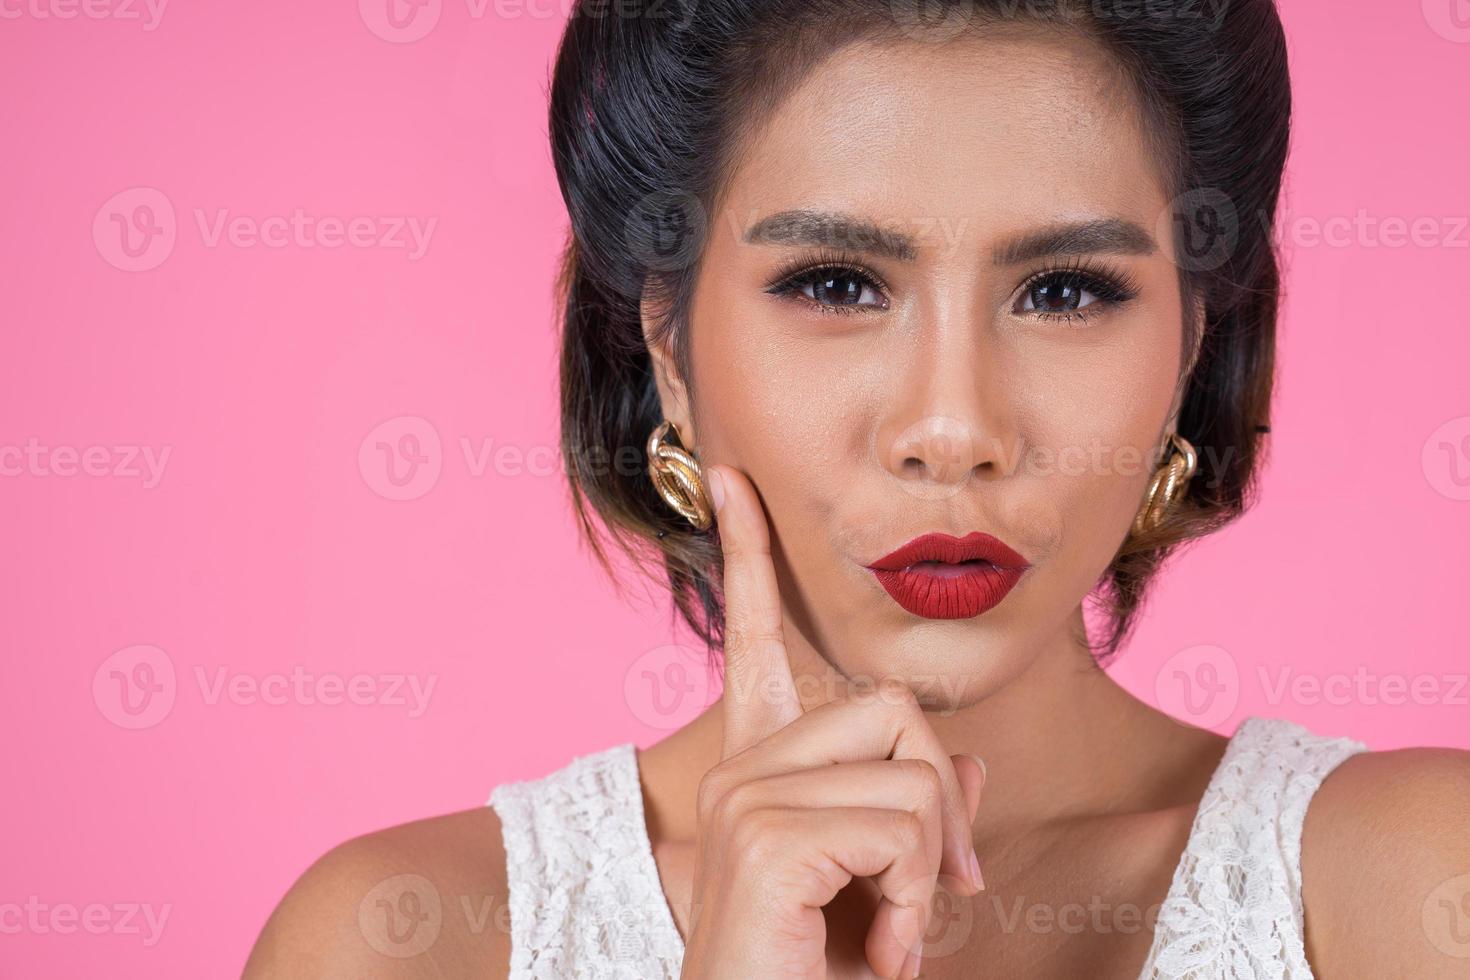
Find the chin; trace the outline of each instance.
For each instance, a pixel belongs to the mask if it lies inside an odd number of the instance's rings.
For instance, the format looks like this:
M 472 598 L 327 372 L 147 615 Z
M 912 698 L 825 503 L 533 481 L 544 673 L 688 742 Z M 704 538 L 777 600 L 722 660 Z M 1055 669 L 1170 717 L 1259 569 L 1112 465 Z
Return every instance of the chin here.
M 925 710 L 948 715 L 983 701 L 1025 670 L 1031 659 L 1030 646 L 1001 637 L 996 632 L 976 630 L 974 620 L 916 621 L 898 632 L 877 627 L 847 641 L 844 656 L 828 659 L 846 680 L 848 696 L 881 696 L 874 693 L 878 681 L 887 678 L 898 679 L 911 689 Z

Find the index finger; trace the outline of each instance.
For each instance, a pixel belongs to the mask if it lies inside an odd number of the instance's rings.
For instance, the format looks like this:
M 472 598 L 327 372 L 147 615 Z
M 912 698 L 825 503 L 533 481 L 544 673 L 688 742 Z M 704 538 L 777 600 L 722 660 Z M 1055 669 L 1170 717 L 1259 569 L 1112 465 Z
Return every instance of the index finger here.
M 728 466 L 711 466 L 704 469 L 714 503 L 723 559 L 723 589 L 725 605 L 723 714 L 724 720 L 723 758 L 729 758 L 783 728 L 802 714 L 786 651 L 779 589 L 771 557 L 769 531 L 762 506 L 751 482 L 740 471 Z

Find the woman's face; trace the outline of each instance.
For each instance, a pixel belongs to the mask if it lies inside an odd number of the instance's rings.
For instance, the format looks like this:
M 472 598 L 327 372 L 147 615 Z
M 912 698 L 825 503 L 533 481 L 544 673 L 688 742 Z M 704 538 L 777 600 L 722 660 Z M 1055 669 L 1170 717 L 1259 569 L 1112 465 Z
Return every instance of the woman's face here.
M 1181 300 L 1161 177 L 1129 90 L 1102 53 L 1084 40 L 1037 34 L 932 45 L 914 42 L 845 48 L 809 75 L 743 150 L 711 229 L 694 297 L 690 343 L 692 416 L 678 380 L 662 386 L 665 409 L 706 463 L 727 463 L 749 474 L 769 514 L 790 646 L 806 646 L 848 677 L 904 676 L 924 697 L 955 706 L 973 702 L 1017 674 L 1074 625 L 1079 605 L 1116 553 L 1138 508 L 1173 406 L 1183 338 Z M 961 538 L 975 530 L 994 535 L 1031 564 L 999 604 L 968 618 L 932 618 L 905 610 L 867 566 L 918 535 L 938 531 Z

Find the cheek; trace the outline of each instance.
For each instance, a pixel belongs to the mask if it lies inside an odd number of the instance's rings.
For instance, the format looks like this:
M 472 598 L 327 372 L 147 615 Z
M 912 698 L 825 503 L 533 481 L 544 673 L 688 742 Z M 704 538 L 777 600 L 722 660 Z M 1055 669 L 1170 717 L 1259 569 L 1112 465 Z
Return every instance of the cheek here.
M 1133 315 L 1119 338 L 1088 348 L 1017 359 L 1017 411 L 1027 451 L 1023 455 L 1025 496 L 1040 501 L 1055 515 L 1057 555 L 1083 579 L 1091 581 L 1104 569 L 1126 535 L 1152 470 L 1152 458 L 1171 404 L 1177 374 L 1180 334 L 1178 316 L 1166 310 Z
M 855 372 L 836 370 L 829 354 L 748 309 L 737 316 L 713 315 L 702 320 L 692 340 L 691 355 L 702 452 L 712 461 L 732 464 L 749 474 L 760 491 L 773 520 L 792 525 L 831 518 L 836 506 L 835 484 L 851 464 L 864 439 L 863 417 L 872 415 L 871 393 Z

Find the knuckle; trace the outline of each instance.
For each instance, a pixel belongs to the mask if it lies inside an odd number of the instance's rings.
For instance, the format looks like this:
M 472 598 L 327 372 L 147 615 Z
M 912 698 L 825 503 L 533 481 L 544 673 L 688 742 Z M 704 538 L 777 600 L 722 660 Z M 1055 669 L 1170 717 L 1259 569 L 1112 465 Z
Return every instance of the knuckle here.
M 905 712 L 916 710 L 918 706 L 917 698 L 912 689 L 902 681 L 895 678 L 884 678 L 878 682 L 877 689 L 878 699 L 881 703 Z
M 745 650 L 758 648 L 766 644 L 781 644 L 781 636 L 779 630 L 760 621 L 742 611 L 729 609 L 725 626 L 725 644 L 727 649 L 731 648 Z
M 891 811 L 892 831 L 898 843 L 904 851 L 914 851 L 918 850 L 923 840 L 924 828 L 922 819 L 912 811 L 906 810 Z
M 745 811 L 732 825 L 729 836 L 733 849 L 755 867 L 765 866 L 780 850 L 780 841 L 784 822 L 779 812 L 768 807 Z
M 871 708 L 873 715 L 889 734 L 895 738 L 906 730 L 917 730 L 924 724 L 922 710 L 913 691 L 901 682 L 884 680 L 877 689 L 877 696 L 873 699 Z
M 715 825 L 726 828 L 739 826 L 742 821 L 742 815 L 755 810 L 754 801 L 755 793 L 750 782 L 729 785 L 714 805 L 713 814 Z
M 933 799 L 941 795 L 943 790 L 943 780 L 938 768 L 927 759 L 904 759 L 899 761 L 905 776 L 915 788 L 916 801 L 922 803 Z
M 705 821 L 716 815 L 718 808 L 730 785 L 729 775 L 718 765 L 705 772 L 698 785 L 696 800 L 697 811 Z
M 732 535 L 721 538 L 721 550 L 726 564 L 741 564 L 769 554 L 769 545 L 758 541 L 753 541 L 743 535 Z

